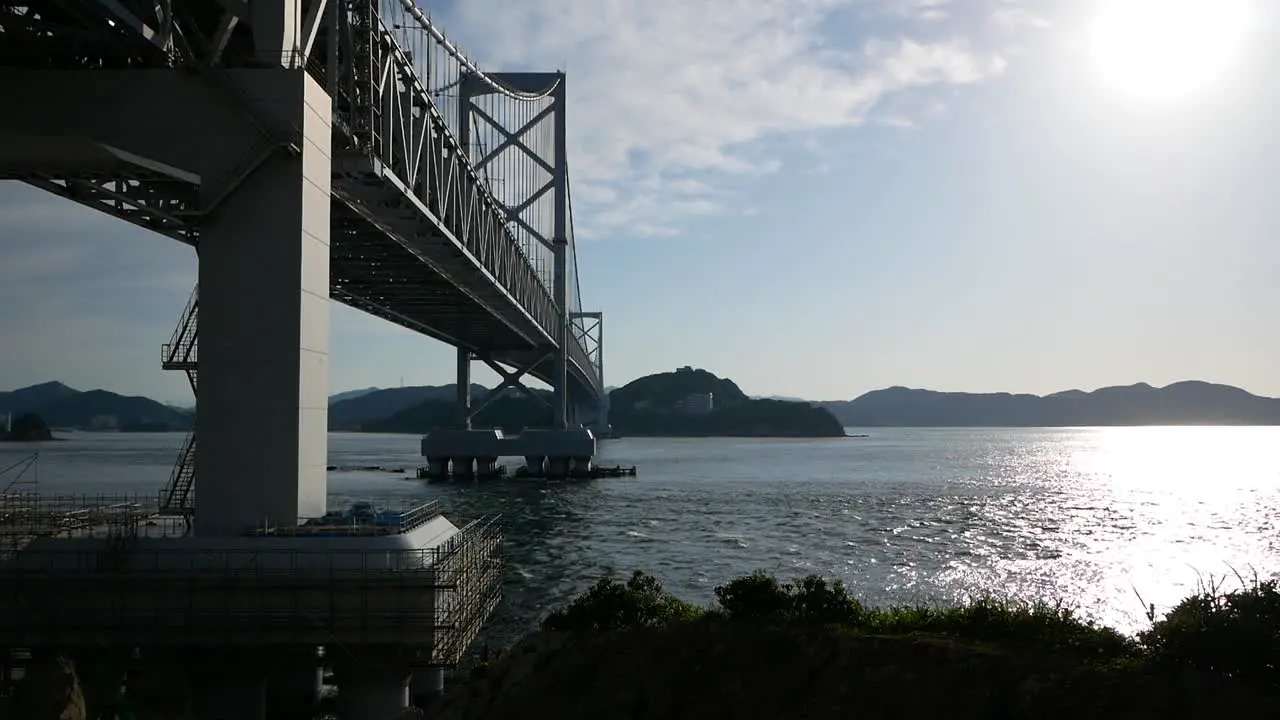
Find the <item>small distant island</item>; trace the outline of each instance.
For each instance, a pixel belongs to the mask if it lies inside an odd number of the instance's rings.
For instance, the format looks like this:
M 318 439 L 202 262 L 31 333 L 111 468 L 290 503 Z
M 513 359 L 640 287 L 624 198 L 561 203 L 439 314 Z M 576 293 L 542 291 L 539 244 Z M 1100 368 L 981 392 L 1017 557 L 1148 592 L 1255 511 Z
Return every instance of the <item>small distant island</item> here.
M 0 427 L 0 442 L 41 442 L 50 441 L 55 439 L 46 423 L 38 414 L 28 413 L 19 416 L 6 423 L 6 427 Z

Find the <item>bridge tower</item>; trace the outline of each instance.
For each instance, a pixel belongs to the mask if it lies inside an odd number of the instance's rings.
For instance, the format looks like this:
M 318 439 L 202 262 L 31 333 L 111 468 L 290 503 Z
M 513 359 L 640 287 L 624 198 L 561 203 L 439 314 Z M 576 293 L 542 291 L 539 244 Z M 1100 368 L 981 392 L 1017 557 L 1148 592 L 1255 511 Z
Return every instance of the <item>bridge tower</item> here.
M 459 83 L 458 124 L 461 146 L 471 154 L 471 162 L 480 175 L 503 186 L 494 189 L 505 202 L 508 223 L 527 245 L 526 250 L 538 266 L 545 250 L 552 254 L 551 268 L 539 267 L 544 280 L 549 280 L 558 315 L 553 347 L 548 349 L 554 359 L 552 412 L 555 429 L 566 430 L 573 416 L 568 387 L 568 355 L 570 346 L 569 257 L 570 253 L 566 108 L 566 78 L 563 72 L 546 73 L 488 73 L 488 77 L 516 91 L 534 94 L 548 93 L 547 102 L 518 120 L 514 128 L 479 101 L 495 93 L 492 85 L 467 72 Z M 477 122 L 501 137 L 494 147 L 483 147 L 472 135 Z M 459 349 L 459 388 L 463 387 L 463 356 L 467 351 Z M 551 223 L 545 223 L 543 210 L 550 210 Z M 550 193 L 550 208 L 544 198 Z
M 600 313 L 581 313 L 577 307 L 576 260 L 573 243 L 569 175 L 567 159 L 566 74 L 559 72 L 488 73 L 483 77 L 464 71 L 457 84 L 458 139 L 476 173 L 485 180 L 506 214 L 506 225 L 553 298 L 556 315 L 548 346 L 517 356 L 461 347 L 457 349 L 457 419 L 454 432 L 436 431 L 422 440 L 431 475 L 446 475 L 451 463 L 454 476 L 491 473 L 498 456 L 523 456 L 531 471 L 556 475 L 589 471 L 596 438 L 582 423 L 585 418 L 597 424 L 606 417 L 602 388 L 582 386 L 568 371 L 573 360 L 600 375 Z M 505 437 L 496 430 L 472 430 L 471 418 L 509 391 L 516 391 L 545 404 L 545 400 L 521 383 L 526 373 L 551 360 L 552 428 L 527 430 L 517 437 Z M 471 361 L 481 360 L 502 377 L 501 384 L 475 405 L 471 397 Z M 494 85 L 538 99 L 506 104 Z

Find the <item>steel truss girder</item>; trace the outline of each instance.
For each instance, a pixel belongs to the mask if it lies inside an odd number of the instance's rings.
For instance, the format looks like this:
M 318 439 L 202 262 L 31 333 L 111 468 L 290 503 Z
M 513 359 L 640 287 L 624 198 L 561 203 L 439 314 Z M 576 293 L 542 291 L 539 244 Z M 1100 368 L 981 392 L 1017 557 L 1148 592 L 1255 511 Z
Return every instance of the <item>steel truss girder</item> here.
M 117 0 L 6 0 L 0 7 L 0 63 L 50 68 L 133 67 L 166 63 L 169 57 L 168 44 L 157 40 L 148 24 L 139 20 L 137 12 L 127 6 L 137 2 Z M 153 2 L 150 7 L 153 15 L 157 5 Z
M 399 190 L 402 197 L 387 197 L 387 205 L 406 217 L 416 216 L 447 232 L 456 247 L 471 256 L 477 268 L 488 274 L 544 331 L 554 326 L 554 303 L 516 239 L 506 230 L 502 211 L 470 163 L 392 34 L 379 24 L 365 44 L 367 55 L 359 60 L 369 62 L 370 91 L 366 106 L 354 108 L 352 123 L 359 146 L 372 154 L 376 185 L 385 188 L 388 182 Z
M 197 245 L 198 229 L 193 222 L 198 204 L 197 192 L 193 186 L 173 180 L 130 178 L 105 178 L 101 179 L 69 178 L 25 177 L 19 179 L 32 186 L 69 199 L 81 204 L 193 246 Z
M 531 344 L 541 344 L 547 341 L 541 326 L 525 306 L 516 301 L 485 266 L 484 259 L 496 254 L 484 253 L 485 243 L 474 243 L 483 254 L 479 258 L 449 232 L 434 215 L 421 206 L 420 201 L 395 186 L 394 178 L 386 178 L 379 184 L 345 178 L 335 182 L 334 193 L 367 222 L 392 238 L 436 274 L 448 279 L 460 292 L 476 303 L 489 309 L 490 313 Z

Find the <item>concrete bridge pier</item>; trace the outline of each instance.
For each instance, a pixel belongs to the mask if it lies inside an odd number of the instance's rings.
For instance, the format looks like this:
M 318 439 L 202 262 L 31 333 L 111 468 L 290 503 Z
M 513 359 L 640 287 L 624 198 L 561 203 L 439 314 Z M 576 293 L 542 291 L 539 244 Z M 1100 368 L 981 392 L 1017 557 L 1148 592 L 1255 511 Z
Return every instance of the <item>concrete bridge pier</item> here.
M 235 536 L 265 521 L 279 524 L 325 513 L 326 496 L 332 114 L 331 97 L 302 67 L 220 68 L 218 83 L 182 69 L 110 69 L 38 71 L 0 67 L 0 86 L 23 102 L 8 109 L 0 121 L 0 164 L 8 172 L 37 170 L 76 177 L 107 164 L 113 174 L 125 163 L 153 177 L 164 176 L 175 192 L 197 194 L 199 232 L 199 448 L 196 459 L 201 511 L 194 522 L 197 536 Z M 292 21 L 290 3 L 255 3 L 254 28 L 282 26 Z M 218 88 L 220 81 L 234 87 L 230 93 Z
M 289 527 L 300 517 L 322 515 L 326 509 L 331 149 L 331 100 L 327 93 L 302 69 L 233 71 L 232 77 L 258 107 L 300 129 L 297 153 L 276 152 L 232 190 L 204 225 L 199 249 L 200 319 L 200 447 L 197 456 L 200 510 L 193 525 L 198 536 L 236 535 L 265 521 Z M 244 138 L 245 152 L 262 140 L 252 136 Z
M 532 474 L 539 475 L 543 473 L 545 469 L 545 464 L 546 458 L 543 456 L 525 456 L 526 469 Z
M 455 477 L 464 478 L 469 478 L 474 476 L 475 466 L 474 458 L 470 457 L 452 457 L 452 470 Z
M 448 475 L 450 466 L 450 461 L 448 457 L 431 456 L 427 458 L 428 475 L 433 478 L 443 479 Z
M 361 663 L 353 659 L 334 668 L 338 689 L 338 716 L 344 720 L 394 720 L 410 706 L 410 680 L 413 673 L 409 665 L 396 662 L 380 662 L 373 660 Z
M 411 698 L 414 706 L 421 708 L 427 708 L 443 694 L 444 686 L 444 667 L 419 667 L 414 669 L 410 685 Z

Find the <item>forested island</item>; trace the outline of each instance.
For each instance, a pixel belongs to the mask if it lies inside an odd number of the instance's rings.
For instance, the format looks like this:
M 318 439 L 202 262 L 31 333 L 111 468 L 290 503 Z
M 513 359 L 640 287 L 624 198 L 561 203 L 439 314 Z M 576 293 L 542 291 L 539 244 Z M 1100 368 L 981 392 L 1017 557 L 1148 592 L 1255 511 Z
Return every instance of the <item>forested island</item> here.
M 749 437 L 844 437 L 843 425 L 829 411 L 806 402 L 758 399 L 749 398 L 733 381 L 701 369 L 683 368 L 674 372 L 660 373 L 640 378 L 610 392 L 610 420 L 616 434 L 623 436 L 707 437 L 716 436 Z
M 4 426 L 0 426 L 0 442 L 39 442 L 50 441 L 54 438 L 49 428 L 43 419 L 37 414 L 27 413 L 14 418 Z

